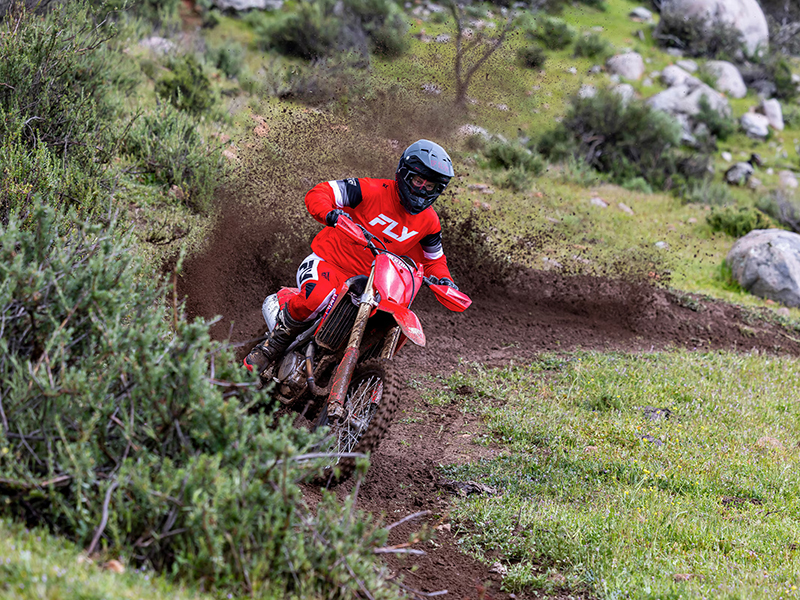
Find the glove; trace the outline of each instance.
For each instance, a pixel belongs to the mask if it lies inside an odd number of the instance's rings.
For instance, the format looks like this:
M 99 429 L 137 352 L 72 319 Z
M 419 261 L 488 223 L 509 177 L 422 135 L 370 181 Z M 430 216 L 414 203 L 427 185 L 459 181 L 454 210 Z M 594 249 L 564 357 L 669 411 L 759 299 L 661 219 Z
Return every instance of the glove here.
M 342 215 L 346 214 L 344 210 L 338 209 L 334 209 L 327 213 L 325 219 L 326 224 L 331 227 L 335 227 L 339 217 Z
M 456 290 L 458 290 L 459 289 L 457 285 L 451 280 L 447 278 L 440 278 L 438 283 L 440 284 L 438 285 L 445 285 Z

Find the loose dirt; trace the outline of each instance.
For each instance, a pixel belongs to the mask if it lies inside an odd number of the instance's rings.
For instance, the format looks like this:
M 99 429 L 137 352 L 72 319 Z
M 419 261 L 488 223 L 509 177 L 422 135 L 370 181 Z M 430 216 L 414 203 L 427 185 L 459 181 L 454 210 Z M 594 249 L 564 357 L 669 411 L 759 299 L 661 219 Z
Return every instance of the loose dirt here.
M 633 272 L 624 277 L 567 276 L 553 271 L 511 270 L 486 258 L 471 264 L 472 256 L 486 256 L 460 240 L 477 239 L 456 228 L 443 232 L 456 279 L 474 303 L 465 313 L 450 313 L 423 290 L 413 307 L 423 325 L 428 342 L 426 348 L 409 347 L 396 359 L 404 381 L 447 374 L 471 362 L 492 366 L 526 362 L 544 352 L 566 352 L 574 350 L 647 351 L 671 348 L 746 350 L 799 355 L 800 345 L 794 335 L 769 319 L 755 319 L 736 306 L 694 297 L 680 296 Z M 391 176 L 399 149 L 419 135 L 409 131 L 401 141 L 387 140 L 384 132 L 364 130 L 365 136 L 385 140 L 367 149 L 348 136 L 348 125 L 311 119 L 293 125 L 289 134 L 275 133 L 269 144 L 242 163 L 238 188 L 225 190 L 218 199 L 219 214 L 205 250 L 188 258 L 178 280 L 178 291 L 185 300 L 188 317 L 221 318 L 211 330 L 215 337 L 241 344 L 242 355 L 264 331 L 260 302 L 281 285 L 294 285 L 294 270 L 309 250 L 310 237 L 320 228 L 304 211 L 300 195 L 318 181 L 348 176 Z M 387 565 L 409 586 L 427 593 L 448 590 L 447 598 L 510 598 L 500 590 L 501 575 L 459 550 L 457 531 L 447 529 L 450 492 L 441 488 L 437 466 L 492 456 L 501 450 L 474 443 L 483 425 L 455 408 L 429 405 L 416 389 L 407 388 L 401 405 L 407 412 L 398 415 L 359 489 L 359 506 L 387 524 L 422 510 L 431 514 L 392 529 L 390 543 L 404 543 L 423 525 L 435 531 L 434 540 L 421 543 L 425 556 L 388 556 Z M 314 166 L 295 171 L 311 148 L 327 148 L 315 155 Z M 587 597 L 579 590 L 563 589 L 563 597 Z M 350 493 L 353 481 L 338 486 L 341 494 Z M 319 491 L 307 489 L 311 500 Z

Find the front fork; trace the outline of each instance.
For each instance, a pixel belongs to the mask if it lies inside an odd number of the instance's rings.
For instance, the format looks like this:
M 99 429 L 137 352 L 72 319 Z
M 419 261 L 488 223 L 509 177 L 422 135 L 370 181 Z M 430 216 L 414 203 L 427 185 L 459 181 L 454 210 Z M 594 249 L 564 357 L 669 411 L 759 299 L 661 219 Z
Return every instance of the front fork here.
M 373 309 L 377 304 L 375 297 L 373 284 L 375 271 L 373 267 L 364 291 L 360 299 L 360 304 L 344 355 L 338 367 L 334 376 L 327 402 L 327 413 L 330 419 L 340 419 L 345 417 L 344 404 L 348 387 L 359 358 L 359 350 L 368 319 Z

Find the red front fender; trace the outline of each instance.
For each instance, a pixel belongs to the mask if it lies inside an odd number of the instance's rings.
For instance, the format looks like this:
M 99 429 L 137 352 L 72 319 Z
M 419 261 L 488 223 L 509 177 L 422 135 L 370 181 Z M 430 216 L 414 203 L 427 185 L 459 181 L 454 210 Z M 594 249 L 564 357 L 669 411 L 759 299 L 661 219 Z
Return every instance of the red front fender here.
M 426 342 L 424 333 L 420 322 L 415 313 L 408 308 L 388 300 L 382 300 L 377 309 L 392 314 L 404 334 L 410 341 L 419 346 L 425 346 Z

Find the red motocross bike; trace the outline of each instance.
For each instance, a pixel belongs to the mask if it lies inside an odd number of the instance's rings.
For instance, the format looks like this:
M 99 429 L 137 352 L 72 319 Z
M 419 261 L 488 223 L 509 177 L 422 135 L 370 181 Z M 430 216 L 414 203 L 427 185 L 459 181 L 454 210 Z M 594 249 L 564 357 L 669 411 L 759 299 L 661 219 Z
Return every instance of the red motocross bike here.
M 293 341 L 283 354 L 260 374 L 262 383 L 275 382 L 276 396 L 281 403 L 300 412 L 318 414 L 313 429 L 328 428 L 320 449 L 322 453 L 332 455 L 325 472 L 330 479 L 338 465 L 338 478 L 343 479 L 351 474 L 355 465 L 353 454 L 375 451 L 390 424 L 399 402 L 398 383 L 392 360 L 407 341 L 424 347 L 425 337 L 419 319 L 409 308 L 424 282 L 431 289 L 441 304 L 453 311 L 462 312 L 472 303 L 467 295 L 445 285 L 439 285 L 434 277 L 424 277 L 423 270 L 412 259 L 389 252 L 381 241 L 358 226 L 345 216 L 340 216 L 336 226 L 354 241 L 372 251 L 374 258 L 369 276 L 361 275 L 350 278 L 338 289 L 319 318 Z M 300 292 L 297 288 L 281 288 L 278 292 L 267 297 L 262 305 L 262 313 L 270 332 L 274 329 L 279 311 L 290 298 Z

